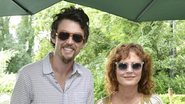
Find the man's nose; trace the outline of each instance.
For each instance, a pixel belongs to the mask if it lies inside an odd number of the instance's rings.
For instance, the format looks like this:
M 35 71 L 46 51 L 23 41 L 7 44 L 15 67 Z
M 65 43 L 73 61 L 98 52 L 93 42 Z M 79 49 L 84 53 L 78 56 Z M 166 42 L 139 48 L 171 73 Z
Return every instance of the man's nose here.
M 73 44 L 74 42 L 73 37 L 71 35 L 67 40 L 68 45 L 69 44 Z

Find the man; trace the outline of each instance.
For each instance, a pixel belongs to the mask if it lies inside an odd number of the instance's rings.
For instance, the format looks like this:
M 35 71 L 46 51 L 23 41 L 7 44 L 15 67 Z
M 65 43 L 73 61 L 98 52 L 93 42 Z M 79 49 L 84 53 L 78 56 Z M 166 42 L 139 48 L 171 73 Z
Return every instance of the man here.
M 53 52 L 51 52 L 42 60 L 35 63 L 30 64 L 23 67 L 19 74 L 11 99 L 11 104 L 93 104 L 93 81 L 92 76 L 89 70 L 82 66 L 74 62 L 74 58 L 80 51 L 84 46 L 88 39 L 89 31 L 89 19 L 82 9 L 73 7 L 69 7 L 71 8 L 66 8 L 62 9 L 60 13 L 55 15 L 54 20 L 51 26 L 51 42 L 54 48 Z

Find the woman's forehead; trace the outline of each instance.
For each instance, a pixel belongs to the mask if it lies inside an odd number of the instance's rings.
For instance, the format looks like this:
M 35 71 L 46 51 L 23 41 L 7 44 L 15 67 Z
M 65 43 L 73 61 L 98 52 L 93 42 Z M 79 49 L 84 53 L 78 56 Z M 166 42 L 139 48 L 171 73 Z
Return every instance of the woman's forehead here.
M 128 54 L 124 54 L 122 55 L 122 59 L 120 60 L 126 60 L 130 59 L 135 60 L 141 60 L 141 57 L 136 54 L 136 52 L 132 51 L 131 50 Z

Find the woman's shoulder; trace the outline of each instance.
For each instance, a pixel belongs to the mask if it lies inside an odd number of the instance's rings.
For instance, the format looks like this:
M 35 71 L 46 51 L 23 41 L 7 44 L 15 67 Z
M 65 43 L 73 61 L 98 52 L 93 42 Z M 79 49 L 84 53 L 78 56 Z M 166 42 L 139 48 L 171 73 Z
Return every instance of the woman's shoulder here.
M 150 99 L 150 100 L 152 103 L 153 104 L 163 104 L 163 103 L 162 99 L 158 96 L 159 95 L 153 94 Z
M 110 104 L 110 96 L 107 96 L 103 98 L 99 100 L 98 100 L 96 104 Z
M 144 100 L 145 99 L 144 103 L 145 102 L 144 104 L 163 104 L 163 101 L 162 100 L 158 95 L 154 94 L 152 95 L 149 97 L 150 96 L 145 96 Z

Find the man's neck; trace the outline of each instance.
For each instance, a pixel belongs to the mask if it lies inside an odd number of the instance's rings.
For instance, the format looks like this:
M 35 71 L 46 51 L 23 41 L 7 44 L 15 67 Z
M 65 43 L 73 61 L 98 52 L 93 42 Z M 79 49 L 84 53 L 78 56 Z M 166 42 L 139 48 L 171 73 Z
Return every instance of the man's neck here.
M 50 60 L 51 64 L 55 77 L 55 78 L 58 82 L 62 88 L 63 90 L 65 86 L 65 82 L 69 76 L 72 72 L 73 68 L 73 63 L 75 62 L 72 61 L 68 63 L 67 64 L 63 62 L 57 57 L 53 55 L 50 57 Z

